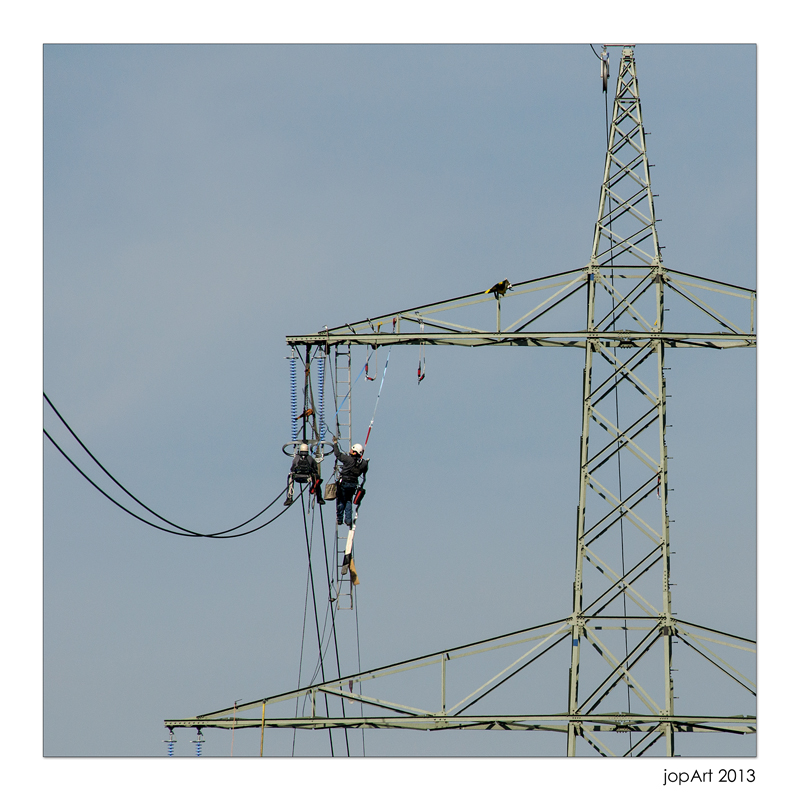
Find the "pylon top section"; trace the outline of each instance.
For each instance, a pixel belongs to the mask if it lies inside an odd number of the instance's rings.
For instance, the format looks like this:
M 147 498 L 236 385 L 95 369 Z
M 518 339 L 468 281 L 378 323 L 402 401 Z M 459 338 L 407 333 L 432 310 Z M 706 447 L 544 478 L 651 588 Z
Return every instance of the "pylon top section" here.
M 612 114 L 598 214 L 592 249 L 591 264 L 597 266 L 636 265 L 661 266 L 661 260 L 646 144 L 634 55 L 632 46 L 623 46 Z

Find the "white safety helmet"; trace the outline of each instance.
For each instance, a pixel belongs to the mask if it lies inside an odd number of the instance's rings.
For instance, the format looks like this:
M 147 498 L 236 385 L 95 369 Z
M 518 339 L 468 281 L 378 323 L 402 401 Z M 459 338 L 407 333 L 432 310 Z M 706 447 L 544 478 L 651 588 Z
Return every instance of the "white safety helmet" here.
M 354 444 L 351 449 L 351 452 L 355 453 L 359 455 L 363 455 L 364 449 L 362 445 L 360 444 Z
M 309 452 L 309 448 L 307 444 L 304 443 L 300 445 L 299 449 L 299 453 L 303 454 L 307 454 Z

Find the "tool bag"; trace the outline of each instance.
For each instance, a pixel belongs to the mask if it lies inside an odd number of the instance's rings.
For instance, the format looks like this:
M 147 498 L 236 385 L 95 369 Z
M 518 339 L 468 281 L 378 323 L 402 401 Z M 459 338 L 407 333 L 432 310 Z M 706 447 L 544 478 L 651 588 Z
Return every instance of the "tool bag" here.
M 336 499 L 337 491 L 337 483 L 333 482 L 335 483 L 330 483 L 325 486 L 324 497 L 325 500 L 332 500 Z

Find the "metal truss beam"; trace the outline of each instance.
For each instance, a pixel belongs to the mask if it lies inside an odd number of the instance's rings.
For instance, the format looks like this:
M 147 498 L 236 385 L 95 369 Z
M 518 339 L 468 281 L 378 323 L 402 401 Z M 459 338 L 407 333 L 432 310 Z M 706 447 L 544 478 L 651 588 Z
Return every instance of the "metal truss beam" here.
M 642 738 L 623 755 L 640 755 L 655 742 L 647 737 L 662 738 L 675 732 L 755 733 L 756 716 L 666 714 L 651 703 L 647 712 L 578 710 L 574 713 L 506 714 L 468 713 L 468 709 L 520 673 L 540 666 L 542 657 L 568 638 L 575 619 L 567 618 L 497 636 L 276 695 L 242 703 L 195 717 L 168 719 L 163 722 L 170 731 L 176 728 L 265 729 L 317 730 L 343 728 L 426 730 L 497 730 L 555 732 L 565 734 L 572 728 L 603 755 L 615 755 L 597 736 L 612 733 L 643 734 Z M 627 668 L 606 649 L 606 661 L 612 668 L 600 690 L 609 690 L 608 681 L 631 680 L 632 660 L 643 655 L 667 629 L 663 615 L 654 614 L 618 616 L 597 613 L 581 621 L 588 639 L 602 647 L 600 634 L 624 630 L 646 634 L 642 642 L 623 657 Z M 416 670 L 427 670 L 441 690 L 441 702 L 433 709 L 416 708 L 390 698 L 382 691 L 383 699 L 350 688 L 395 677 Z M 514 647 L 512 661 L 491 668 L 489 678 L 453 704 L 446 703 L 446 675 L 462 658 L 476 659 Z M 709 649 L 708 644 L 724 645 L 754 653 L 754 641 L 673 618 L 677 631 L 707 650 L 709 656 L 725 664 Z M 359 702 L 361 713 L 343 717 L 320 713 L 325 697 Z M 312 713 L 290 716 L 267 713 L 284 702 L 308 701 Z M 370 706 L 380 713 L 363 714 L 363 706 Z
M 497 345 L 520 346 L 554 346 L 583 348 L 587 339 L 612 347 L 644 347 L 656 341 L 663 341 L 666 347 L 694 347 L 718 349 L 756 347 L 756 336 L 752 334 L 701 333 L 683 332 L 643 333 L 632 331 L 603 332 L 571 331 L 557 332 L 492 334 L 477 331 L 466 333 L 455 333 L 447 332 L 424 334 L 396 334 L 386 333 L 340 334 L 324 333 L 301 336 L 287 336 L 287 343 L 293 346 L 306 345 L 329 346 L 337 344 L 363 345 L 376 347 L 392 345 L 417 345 L 421 344 L 465 346 L 470 347 Z
M 342 728 L 400 729 L 425 731 L 446 730 L 499 730 L 567 732 L 569 725 L 579 726 L 585 731 L 621 733 L 663 731 L 667 725 L 680 732 L 718 732 L 749 734 L 756 732 L 756 717 L 632 715 L 620 713 L 608 715 L 580 714 L 575 715 L 463 716 L 442 715 L 434 716 L 334 717 L 293 717 L 281 718 L 221 717 L 210 720 L 193 718 L 164 720 L 167 728 L 273 729 L 277 728 L 311 730 Z

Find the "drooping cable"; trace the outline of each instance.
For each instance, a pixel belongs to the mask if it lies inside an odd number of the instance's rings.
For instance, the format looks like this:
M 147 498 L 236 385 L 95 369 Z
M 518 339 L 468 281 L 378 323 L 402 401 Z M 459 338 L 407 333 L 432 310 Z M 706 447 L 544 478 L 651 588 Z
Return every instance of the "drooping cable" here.
M 322 673 L 322 681 L 326 680 L 323 668 L 323 663 L 328 654 L 331 643 L 333 641 L 336 664 L 336 676 L 341 679 L 341 668 L 336 627 L 336 612 L 331 597 L 331 601 L 326 609 L 323 620 L 320 627 L 318 609 L 314 599 L 315 622 L 318 633 L 318 658 L 310 680 L 311 684 L 315 684 Z M 326 565 L 326 577 L 329 588 L 333 580 L 331 568 L 334 574 L 338 565 L 331 561 L 332 567 L 328 567 L 328 550 L 325 536 L 324 517 L 320 512 L 320 521 L 323 538 L 323 555 Z M 312 599 L 315 598 L 313 571 L 311 567 L 311 559 L 309 555 L 309 574 L 312 587 Z M 349 743 L 349 731 L 346 727 L 344 731 L 347 757 L 351 755 Z M 311 549 L 313 553 L 313 541 L 315 518 L 315 514 L 312 514 L 310 534 Z M 342 709 L 342 717 L 346 717 L 344 699 L 340 697 Z M 304 630 L 308 603 L 308 586 L 306 592 L 306 612 L 304 612 Z M 303 713 L 305 713 L 305 704 L 308 697 L 303 698 Z M 328 624 L 328 616 L 329 610 L 331 624 L 329 629 Z M 300 705 L 298 700 L 296 708 Z
M 202 538 L 223 539 L 236 538 L 250 534 L 262 529 L 273 522 L 289 510 L 290 506 L 286 507 L 274 517 L 257 527 L 247 531 L 229 535 L 193 533 L 173 530 L 157 525 L 131 511 L 108 494 L 80 469 L 55 441 L 46 430 L 42 430 L 45 435 L 68 462 L 96 489 L 109 500 L 121 509 L 138 520 L 153 528 L 175 535 L 194 538 Z M 284 488 L 277 497 L 267 506 L 265 510 L 269 508 L 287 492 Z M 301 490 L 301 497 L 305 490 L 304 486 Z
M 141 501 L 123 486 L 99 461 L 77 435 L 45 393 L 43 391 L 43 396 L 58 418 L 77 442 L 104 473 L 126 494 L 140 506 L 162 521 L 187 534 L 198 536 L 218 536 L 229 533 L 247 525 L 266 512 L 277 499 L 246 521 L 234 527 L 211 534 L 199 532 L 186 528 L 175 523 L 162 516 Z M 55 442 L 48 433 L 44 431 L 47 436 L 71 464 L 98 489 L 97 485 L 85 475 Z
M 359 626 L 357 600 L 357 587 L 353 587 L 354 597 L 353 603 L 355 615 L 356 638 L 357 650 L 357 658 L 358 674 L 362 673 L 361 659 Z M 365 756 L 365 732 L 362 726 L 362 756 Z M 363 706 L 363 701 L 360 701 L 361 716 L 364 717 Z M 360 682 L 359 684 L 359 693 L 361 693 Z
M 337 673 L 337 677 L 341 679 L 341 670 L 338 643 L 338 638 L 335 623 L 335 611 L 333 608 L 333 604 L 329 602 L 328 605 L 331 611 L 331 623 L 336 661 Z M 324 523 L 324 516 L 321 511 L 319 515 L 322 534 L 324 561 L 326 565 L 326 586 L 330 588 L 332 580 L 331 574 L 327 571 L 329 562 Z M 350 756 L 348 728 L 344 728 L 347 756 Z M 341 699 L 342 713 L 342 718 L 346 716 L 343 696 Z M 337 565 L 334 563 L 334 576 Z
M 298 671 L 298 679 L 297 688 L 300 689 L 302 676 L 302 664 L 303 660 L 305 636 L 307 618 L 309 587 L 311 574 L 310 563 L 307 575 L 304 605 L 303 623 L 302 623 L 300 655 Z M 291 753 L 292 757 L 295 755 L 295 749 L 297 728 L 293 728 L 292 747 Z M 298 713 L 300 699 L 298 695 L 295 702 L 295 717 Z
M 322 640 L 319 624 L 319 619 L 315 587 L 313 576 L 313 569 L 311 555 L 311 545 L 308 528 L 305 506 L 301 503 L 303 514 L 303 519 L 309 566 L 309 571 L 311 578 L 312 601 L 314 609 L 320 669 L 323 681 L 325 683 L 324 663 L 323 659 Z M 334 756 L 334 749 L 331 729 L 328 729 L 331 755 Z M 327 694 L 325 694 L 325 702 L 326 714 L 329 714 Z

